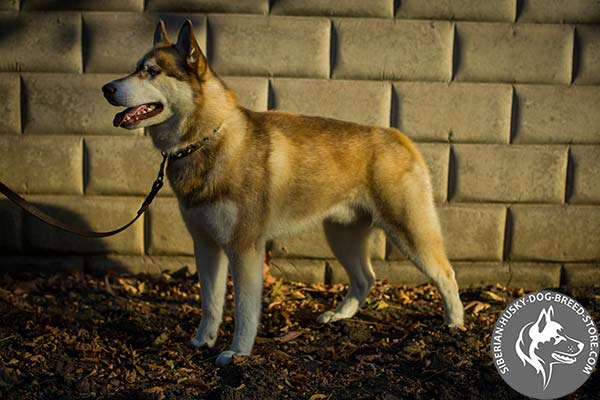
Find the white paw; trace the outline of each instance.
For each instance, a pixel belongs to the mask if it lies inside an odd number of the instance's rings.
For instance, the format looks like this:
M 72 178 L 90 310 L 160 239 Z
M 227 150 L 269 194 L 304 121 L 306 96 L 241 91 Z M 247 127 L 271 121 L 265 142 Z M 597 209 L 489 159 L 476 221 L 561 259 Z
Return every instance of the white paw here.
M 464 324 L 461 320 L 460 322 L 451 322 L 447 324 L 450 329 L 455 330 L 459 330 L 464 331 L 465 329 Z
M 447 315 L 446 314 L 445 321 L 449 328 L 454 329 L 464 330 L 464 319 L 462 311 L 457 313 L 454 313 L 449 316 Z
M 208 335 L 201 334 L 197 334 L 196 336 L 191 339 L 191 341 L 192 345 L 198 348 L 205 346 L 212 348 L 216 342 L 217 338 L 217 335 L 212 336 Z
M 235 352 L 231 350 L 227 350 L 220 353 L 216 360 L 216 365 L 221 366 L 225 366 L 229 365 L 233 363 L 233 357 L 234 357 L 236 353 Z
M 348 316 L 346 316 L 337 312 L 333 311 L 327 311 L 323 313 L 317 318 L 317 322 L 321 324 L 325 324 L 329 323 L 348 318 Z

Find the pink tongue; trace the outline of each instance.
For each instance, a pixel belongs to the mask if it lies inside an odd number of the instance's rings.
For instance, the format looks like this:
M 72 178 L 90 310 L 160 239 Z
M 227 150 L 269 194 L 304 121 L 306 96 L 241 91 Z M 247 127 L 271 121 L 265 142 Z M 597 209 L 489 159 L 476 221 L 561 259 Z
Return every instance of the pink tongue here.
M 133 116 L 147 107 L 148 106 L 144 104 L 139 106 L 125 109 L 125 110 L 115 115 L 113 122 L 114 127 L 120 127 L 124 122 L 126 117 L 129 116 Z

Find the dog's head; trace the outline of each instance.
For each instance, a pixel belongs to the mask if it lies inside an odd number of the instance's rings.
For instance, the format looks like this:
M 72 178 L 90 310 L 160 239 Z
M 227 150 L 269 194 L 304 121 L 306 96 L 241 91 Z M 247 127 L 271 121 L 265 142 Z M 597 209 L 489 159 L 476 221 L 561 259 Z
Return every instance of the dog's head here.
M 552 366 L 556 364 L 572 364 L 576 362 L 576 356 L 583 350 L 583 343 L 567 335 L 563 326 L 558 322 L 554 320 L 554 308 L 551 306 L 546 309 L 542 309 L 536 321 L 525 325 L 521 330 L 515 348 L 518 355 L 524 365 L 528 364 L 535 368 L 537 372 L 542 374 L 544 381 L 544 388 L 548 385 L 551 376 Z
M 176 116 L 180 119 L 193 113 L 198 104 L 199 97 L 208 67 L 207 61 L 195 38 L 192 23 L 188 19 L 180 29 L 176 43 L 172 43 L 168 38 L 164 22 L 160 20 L 154 35 L 154 47 L 138 61 L 135 71 L 129 75 L 106 84 L 102 88 L 105 97 L 112 105 L 126 107 L 123 111 L 116 114 L 113 122 L 114 126 L 130 129 L 160 125 Z

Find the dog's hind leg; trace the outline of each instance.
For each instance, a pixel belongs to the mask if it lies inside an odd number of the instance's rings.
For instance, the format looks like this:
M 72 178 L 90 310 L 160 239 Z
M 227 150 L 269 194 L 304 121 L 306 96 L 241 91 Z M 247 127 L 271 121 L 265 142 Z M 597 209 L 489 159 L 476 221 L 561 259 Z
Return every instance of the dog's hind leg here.
M 382 219 L 382 226 L 391 241 L 425 274 L 434 282 L 439 291 L 445 306 L 445 320 L 452 327 L 463 326 L 463 306 L 460 299 L 454 271 L 446 255 L 441 229 L 433 201 L 427 173 L 424 168 L 417 166 L 414 170 L 405 173 L 398 184 L 394 186 L 389 185 L 379 192 Z
M 422 232 L 406 231 L 401 228 L 394 227 L 386 230 L 389 238 L 417 267 L 433 281 L 441 295 L 445 308 L 445 319 L 447 324 L 451 327 L 463 326 L 463 306 L 459 296 L 457 284 L 454 271 L 449 261 L 446 256 L 441 236 L 429 236 L 425 238 L 420 236 Z
M 259 322 L 262 299 L 263 270 L 264 252 L 265 243 L 260 243 L 245 251 L 230 256 L 231 273 L 233 277 L 234 289 L 235 319 L 235 328 L 232 343 L 229 350 L 221 352 L 216 361 L 217 365 L 227 365 L 231 363 L 234 355 L 250 355 L 255 339 Z
M 369 235 L 371 231 L 370 218 L 362 218 L 350 226 L 328 221 L 324 221 L 324 229 L 329 246 L 348 274 L 350 283 L 348 292 L 343 300 L 335 310 L 327 311 L 319 316 L 317 321 L 321 323 L 328 323 L 338 320 L 352 317 L 363 304 L 374 282 L 375 278 L 369 257 Z
M 201 288 L 201 292 L 202 318 L 196 335 L 191 341 L 194 346 L 199 347 L 205 345 L 211 347 L 215 344 L 218 334 L 218 330 L 222 320 L 226 286 L 227 269 L 228 261 L 222 249 L 210 239 L 203 237 L 195 237 L 194 242 L 196 261 Z

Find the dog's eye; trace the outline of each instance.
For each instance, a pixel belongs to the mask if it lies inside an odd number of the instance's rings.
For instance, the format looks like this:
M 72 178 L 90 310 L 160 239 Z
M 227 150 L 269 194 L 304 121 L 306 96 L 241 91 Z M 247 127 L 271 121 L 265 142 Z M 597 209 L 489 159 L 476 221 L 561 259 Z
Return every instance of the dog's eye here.
M 152 68 L 148 68 L 148 74 L 152 77 L 158 76 L 157 75 L 161 72 L 157 70 Z
M 564 340 L 563 338 L 559 336 L 556 336 L 552 339 L 554 339 L 554 343 L 555 345 L 562 341 L 563 340 Z

